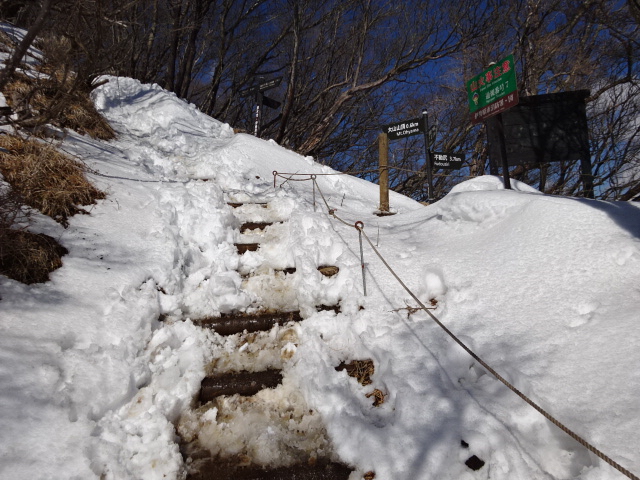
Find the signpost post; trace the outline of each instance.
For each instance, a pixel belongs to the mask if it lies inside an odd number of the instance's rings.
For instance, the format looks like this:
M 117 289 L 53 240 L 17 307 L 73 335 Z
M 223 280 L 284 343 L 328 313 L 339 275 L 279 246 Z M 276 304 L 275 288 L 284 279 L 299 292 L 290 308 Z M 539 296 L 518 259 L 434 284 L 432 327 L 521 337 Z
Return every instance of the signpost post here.
M 519 103 L 515 70 L 515 63 L 513 55 L 509 55 L 498 62 L 491 65 L 480 74 L 468 81 L 466 85 L 472 121 L 474 124 L 485 121 L 489 118 L 497 115 L 497 127 L 500 146 L 502 168 L 505 188 L 511 189 L 506 154 L 502 113 Z
M 379 176 L 380 198 L 380 202 L 379 211 L 383 214 L 385 212 L 389 212 L 389 189 L 388 166 L 388 135 L 383 132 L 379 134 L 378 144 L 379 142 Z
M 433 186 L 433 172 L 434 168 L 453 169 L 460 169 L 464 160 L 464 156 L 459 154 L 443 153 L 432 153 L 431 148 L 435 142 L 437 132 L 436 125 L 429 126 L 428 111 L 424 109 L 421 117 L 385 125 L 382 128 L 383 132 L 378 136 L 379 150 L 380 213 L 380 215 L 389 214 L 388 157 L 388 145 L 389 141 L 408 137 L 422 133 L 424 137 L 426 158 L 427 194 L 429 202 L 434 201 Z
M 433 201 L 433 179 L 432 170 L 433 164 L 431 150 L 431 144 L 429 136 L 430 131 L 429 127 L 428 118 L 428 112 L 425 108 L 422 112 L 423 126 L 424 137 L 425 143 L 426 161 L 427 177 L 427 194 L 429 204 Z
M 424 125 L 421 118 L 413 118 L 415 119 L 406 120 L 382 126 L 383 132 L 378 136 L 379 152 L 379 170 L 380 200 L 379 215 L 390 215 L 389 208 L 389 191 L 388 168 L 388 144 L 390 140 L 395 140 L 417 135 L 423 132 Z
M 263 92 L 281 85 L 282 77 L 278 77 L 270 80 L 261 79 L 260 83 L 244 89 L 239 92 L 241 96 L 255 95 L 256 103 L 256 109 L 254 127 L 254 134 L 257 138 L 260 133 L 261 116 L 263 107 L 264 106 L 271 108 L 276 109 L 280 106 L 280 102 L 277 101 L 265 96 Z

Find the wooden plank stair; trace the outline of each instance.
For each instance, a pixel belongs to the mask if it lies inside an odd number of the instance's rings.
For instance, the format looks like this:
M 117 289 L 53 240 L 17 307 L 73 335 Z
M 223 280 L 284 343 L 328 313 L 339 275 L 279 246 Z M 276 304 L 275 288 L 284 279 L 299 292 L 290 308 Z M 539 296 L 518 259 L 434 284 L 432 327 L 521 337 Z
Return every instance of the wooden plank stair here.
M 274 388 L 282 382 L 282 377 L 280 370 L 271 369 L 259 372 L 234 372 L 207 377 L 202 381 L 199 399 L 201 404 L 211 401 L 220 396 L 238 394 L 244 396 L 251 396 L 266 388 Z
M 241 466 L 218 463 L 214 460 L 206 459 L 198 467 L 198 472 L 187 476 L 187 480 L 348 480 L 352 470 L 348 467 L 342 464 L 325 460 L 319 460 L 313 464 L 299 464 L 291 466 L 265 469 L 259 466 Z
M 241 333 L 246 330 L 248 332 L 267 331 L 277 324 L 282 325 L 291 321 L 298 322 L 302 320 L 299 311 L 292 311 L 294 312 L 266 313 L 253 315 L 239 314 L 227 314 L 220 317 L 212 317 L 199 320 L 194 322 L 202 327 L 211 329 L 221 335 L 226 336 Z

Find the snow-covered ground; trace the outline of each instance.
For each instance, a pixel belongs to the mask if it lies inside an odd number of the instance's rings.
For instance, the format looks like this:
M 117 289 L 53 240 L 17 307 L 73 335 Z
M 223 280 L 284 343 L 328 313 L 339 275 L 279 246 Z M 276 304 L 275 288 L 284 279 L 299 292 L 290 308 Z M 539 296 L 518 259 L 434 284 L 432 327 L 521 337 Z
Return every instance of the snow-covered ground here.
M 117 130 L 119 139 L 106 143 L 69 132 L 60 148 L 83 159 L 94 172 L 88 176 L 109 195 L 86 214 L 73 217 L 67 229 L 39 215 L 32 229 L 55 237 L 70 251 L 49 283 L 27 286 L 0 276 L 0 479 L 172 479 L 185 475 L 175 429 L 193 402 L 208 364 L 217 357 L 239 355 L 248 345 L 203 330 L 187 320 L 265 305 L 300 310 L 305 320 L 287 331 L 273 331 L 287 355 L 258 357 L 261 363 L 280 362 L 286 378 L 279 401 L 286 402 L 294 389 L 318 412 L 338 458 L 356 468 L 353 479 L 372 469 L 380 480 L 565 479 L 601 480 L 626 478 L 552 425 L 479 366 L 424 313 L 407 310 L 416 305 L 365 242 L 367 297 L 363 293 L 357 230 L 330 217 L 320 199 L 314 212 L 312 182 L 279 181 L 274 189 L 272 172 L 331 173 L 329 169 L 270 142 L 234 132 L 158 87 L 114 77 L 94 93 L 96 105 Z M 502 190 L 500 178 L 482 177 L 461 184 L 444 199 L 427 207 L 394 193 L 390 198 L 396 216 L 376 217 L 378 186 L 349 176 L 317 176 L 318 183 L 330 206 L 350 224 L 359 220 L 384 257 L 422 301 L 438 300 L 434 314 L 494 369 L 566 425 L 636 475 L 640 475 L 640 210 L 637 204 L 545 196 L 521 183 L 513 191 Z M 286 221 L 267 230 L 269 242 L 258 252 L 238 256 L 234 246 L 241 220 Z M 342 361 L 369 358 L 376 364 L 372 384 L 365 387 L 335 368 Z M 240 273 L 296 267 L 294 276 L 246 283 Z M 234 212 L 227 201 L 269 201 L 269 207 Z M 322 264 L 340 266 L 339 275 L 326 279 L 315 269 Z M 387 396 L 378 408 L 365 395 L 376 387 Z M 343 313 L 316 312 L 315 305 L 339 303 Z M 463 462 L 473 454 L 487 463 L 473 472 Z M 246 425 L 245 437 L 260 435 L 255 426 Z M 206 416 L 216 437 L 216 412 Z

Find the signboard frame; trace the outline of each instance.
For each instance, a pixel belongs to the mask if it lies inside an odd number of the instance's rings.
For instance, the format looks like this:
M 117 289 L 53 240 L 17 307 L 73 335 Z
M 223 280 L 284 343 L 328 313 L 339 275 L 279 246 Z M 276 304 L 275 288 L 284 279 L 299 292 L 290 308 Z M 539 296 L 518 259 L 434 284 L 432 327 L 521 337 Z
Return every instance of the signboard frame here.
M 534 165 L 539 167 L 544 164 L 557 161 L 580 161 L 584 188 L 584 195 L 589 198 L 594 198 L 594 190 L 588 126 L 586 111 L 586 99 L 591 95 L 589 90 L 570 91 L 522 97 L 519 105 L 495 118 L 486 122 L 490 157 L 492 166 L 499 161 L 510 166 L 523 165 Z

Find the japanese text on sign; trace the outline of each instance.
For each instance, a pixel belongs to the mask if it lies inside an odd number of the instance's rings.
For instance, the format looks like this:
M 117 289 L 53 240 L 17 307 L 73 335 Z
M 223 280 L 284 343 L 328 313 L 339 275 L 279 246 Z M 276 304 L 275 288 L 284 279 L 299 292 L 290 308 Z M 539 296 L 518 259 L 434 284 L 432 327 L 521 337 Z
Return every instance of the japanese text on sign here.
M 519 98 L 516 90 L 516 92 L 510 94 L 472 113 L 472 123 L 478 123 L 492 116 L 502 112 L 518 104 Z
M 467 90 L 470 109 L 472 113 L 483 108 L 505 96 L 514 92 L 517 90 L 514 59 L 513 55 L 510 55 L 496 64 L 492 66 L 467 82 Z
M 464 155 L 460 154 L 443 153 L 433 152 L 433 168 L 436 169 L 440 168 L 445 169 L 461 169 L 464 161 Z
M 418 134 L 423 131 L 423 126 L 421 120 L 418 118 L 393 124 L 385 125 L 382 130 L 389 136 L 389 140 L 393 140 L 402 138 Z

